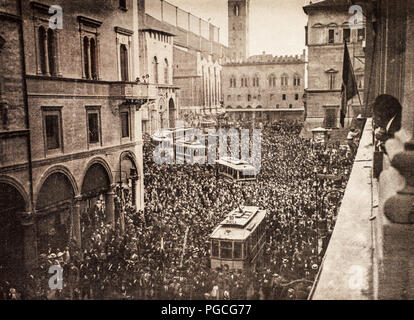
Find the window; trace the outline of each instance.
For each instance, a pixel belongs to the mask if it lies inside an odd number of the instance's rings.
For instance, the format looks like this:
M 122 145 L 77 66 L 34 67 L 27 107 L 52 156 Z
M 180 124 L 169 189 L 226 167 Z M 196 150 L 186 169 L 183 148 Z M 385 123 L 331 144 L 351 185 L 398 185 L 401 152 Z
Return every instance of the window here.
M 282 75 L 281 80 L 281 85 L 284 86 L 288 86 L 288 76 L 286 75 Z
M 260 102 L 261 99 L 261 95 L 259 94 L 257 98 Z
M 237 85 L 236 79 L 233 75 L 232 78 L 230 80 L 230 87 L 231 87 L 235 88 Z
M 43 115 L 43 121 L 44 131 L 45 145 L 46 151 L 54 151 L 62 149 L 62 138 L 61 115 L 61 107 L 42 107 Z
M 45 75 L 58 75 L 57 69 L 56 60 L 58 54 L 56 44 L 57 41 L 53 30 L 48 28 L 46 32 L 46 27 L 40 26 L 38 30 L 38 42 L 39 52 L 38 50 L 39 58 L 39 67 L 38 72 Z
M 95 39 L 91 38 L 93 39 L 90 39 L 90 56 L 91 62 L 90 60 L 91 68 L 91 73 L 92 79 L 97 79 L 97 74 L 96 55 L 96 46 Z
M 289 108 L 292 109 L 293 105 L 291 104 L 289 104 Z
M 215 257 L 219 257 L 219 241 L 215 240 L 212 240 L 212 256 Z
M 153 59 L 153 71 L 154 83 L 158 83 L 158 60 L 156 56 Z
M 253 81 L 253 87 L 259 87 L 260 83 L 259 85 L 259 78 L 256 74 L 256 76 L 254 76 Z
M 247 98 L 248 101 L 251 101 L 251 95 L 249 94 Z
M 130 126 L 129 113 L 128 111 L 125 111 L 121 112 L 121 137 L 124 138 L 130 137 Z
M 59 117 L 56 115 L 46 115 L 45 118 L 46 143 L 48 151 L 49 150 L 57 149 L 60 147 L 59 134 Z
M 100 107 L 86 107 L 87 113 L 87 132 L 88 144 L 97 144 L 101 142 L 101 137 L 100 139 L 101 134 L 100 117 Z
M 121 44 L 120 49 L 120 58 L 121 76 L 121 81 L 129 81 L 128 66 L 128 50 L 126 46 L 127 45 Z
M 334 90 L 335 88 L 335 86 L 336 74 L 332 73 L 330 73 L 328 77 L 329 77 L 329 90 Z
M 299 100 L 299 94 L 295 94 L 295 100 Z
M 358 41 L 362 41 L 365 40 L 365 28 L 362 28 L 358 29 Z
M 232 257 L 232 242 L 230 241 L 221 241 L 220 244 L 220 258 L 225 259 L 231 259 Z
M 286 94 L 282 94 L 282 100 L 284 100 L 285 102 L 286 98 Z
M 119 0 L 119 9 L 127 10 L 126 0 Z
M 276 106 L 276 109 L 279 109 L 280 105 L 278 103 Z
M 301 80 L 299 76 L 300 75 L 295 75 L 293 81 L 294 82 L 294 86 L 300 86 Z
M 234 14 L 235 16 L 239 16 L 240 14 L 240 9 L 239 5 L 235 5 L 234 8 Z
M 88 79 L 90 78 L 89 67 L 89 41 L 87 37 L 84 37 L 84 62 L 85 78 Z
M 344 30 L 343 28 L 343 41 L 348 43 L 349 41 L 350 43 L 351 30 L 349 28 L 345 28 Z
M 51 75 L 56 75 L 55 60 L 55 53 L 56 47 L 54 33 L 52 29 L 48 29 L 47 36 L 48 53 L 49 71 Z
M 329 44 L 333 44 L 334 43 L 334 39 L 335 31 L 334 29 L 329 29 L 328 34 L 328 42 Z
M 164 62 L 164 82 L 165 84 L 169 84 L 169 64 L 167 59 L 165 59 Z
M 83 49 L 84 71 L 84 75 L 86 79 L 98 79 L 97 64 L 96 40 L 94 38 L 90 38 L 86 36 L 83 39 Z
M 80 34 L 80 39 L 81 49 L 80 47 L 81 57 L 82 77 L 85 79 L 99 80 L 99 44 L 98 40 L 99 34 L 99 27 L 101 26 L 102 22 L 85 17 L 81 16 L 78 16 L 78 21 L 80 22 L 80 26 L 79 30 Z M 60 33 L 56 33 L 57 35 Z
M 275 74 L 274 76 L 273 74 L 269 76 L 269 87 L 275 87 L 276 85 L 276 79 Z
M 242 257 L 242 243 L 240 242 L 234 242 L 234 249 L 233 258 L 236 259 L 241 259 Z
M 44 27 L 40 27 L 38 32 L 39 46 L 39 51 L 40 57 L 39 56 L 40 63 L 41 74 L 46 74 L 48 71 L 46 67 L 46 47 L 45 45 L 47 37 L 46 36 L 46 31 Z

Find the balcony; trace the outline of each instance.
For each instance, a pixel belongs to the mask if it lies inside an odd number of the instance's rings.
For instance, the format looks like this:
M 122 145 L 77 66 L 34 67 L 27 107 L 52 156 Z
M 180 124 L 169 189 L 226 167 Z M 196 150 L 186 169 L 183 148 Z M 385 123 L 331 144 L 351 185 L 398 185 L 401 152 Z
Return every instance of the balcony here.
M 372 156 L 373 152 L 372 139 L 372 120 L 368 119 L 362 136 L 354 164 L 338 215 L 337 221 L 310 298 L 314 300 L 365 300 L 374 299 L 374 265 L 372 254 L 374 243 L 372 234 L 375 224 L 373 217 L 378 204 L 376 183 L 372 177 Z

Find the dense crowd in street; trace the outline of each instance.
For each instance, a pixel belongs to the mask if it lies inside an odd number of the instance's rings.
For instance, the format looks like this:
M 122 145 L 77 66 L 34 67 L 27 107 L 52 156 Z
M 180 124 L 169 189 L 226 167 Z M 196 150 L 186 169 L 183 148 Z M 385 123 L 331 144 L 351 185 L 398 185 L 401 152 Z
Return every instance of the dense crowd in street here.
M 262 129 L 262 142 L 261 169 L 256 182 L 232 183 L 217 176 L 214 166 L 204 165 L 158 165 L 153 162 L 153 147 L 149 142 L 144 145 L 144 156 L 145 210 L 137 212 L 130 202 L 131 196 L 126 188 L 118 187 L 115 199 L 117 225 L 115 229 L 105 223 L 104 202 L 99 200 L 82 215 L 82 249 L 77 249 L 76 244 L 72 243 L 58 251 L 50 251 L 41 255 L 38 268 L 26 276 L 23 287 L 18 288 L 7 282 L 0 283 L 0 299 L 224 299 L 306 299 L 317 274 L 329 238 L 335 224 L 337 212 L 347 181 L 352 163 L 352 156 L 338 145 L 329 145 L 325 148 L 313 145 L 310 141 L 299 137 L 299 133 L 302 127 L 300 123 L 286 121 L 266 124 Z M 266 241 L 263 253 L 263 264 L 254 270 L 246 271 L 234 271 L 223 268 L 211 270 L 209 235 L 228 213 L 241 205 L 253 205 L 267 210 Z M 60 265 L 63 269 L 63 289 L 50 291 L 48 269 L 52 265 Z M 120 220 L 121 212 L 125 219 L 125 227 L 121 229 Z

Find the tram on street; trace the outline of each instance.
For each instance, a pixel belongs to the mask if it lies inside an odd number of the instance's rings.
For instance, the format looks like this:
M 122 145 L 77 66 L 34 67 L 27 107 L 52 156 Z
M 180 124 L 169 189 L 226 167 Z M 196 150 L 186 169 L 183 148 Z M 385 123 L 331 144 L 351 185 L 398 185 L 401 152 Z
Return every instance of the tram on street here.
M 253 270 L 262 264 L 262 259 L 266 233 L 265 230 L 266 210 L 261 210 L 257 207 L 251 206 L 245 206 L 234 210 L 228 214 L 226 218 L 216 227 L 210 236 L 211 248 L 211 268 L 214 270 L 219 267 L 228 267 L 230 271 L 236 269 L 243 270 Z
M 182 164 L 186 163 L 188 164 L 205 163 L 207 154 L 206 147 L 199 142 L 195 141 L 186 141 L 183 139 L 179 139 L 181 140 L 176 141 L 174 145 L 175 160 Z
M 243 160 L 234 159 L 230 157 L 225 157 L 216 161 L 216 164 L 218 172 L 217 173 L 222 176 L 235 182 L 252 181 L 256 181 L 257 172 L 256 168 L 252 165 Z

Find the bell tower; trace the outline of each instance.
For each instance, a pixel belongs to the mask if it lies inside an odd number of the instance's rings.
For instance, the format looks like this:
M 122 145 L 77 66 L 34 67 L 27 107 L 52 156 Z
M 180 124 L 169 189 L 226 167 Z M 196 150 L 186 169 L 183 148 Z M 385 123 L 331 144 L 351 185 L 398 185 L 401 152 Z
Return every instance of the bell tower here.
M 229 30 L 228 35 L 228 43 L 230 51 L 230 58 L 233 60 L 246 60 L 249 56 L 249 0 L 228 0 L 228 26 Z

